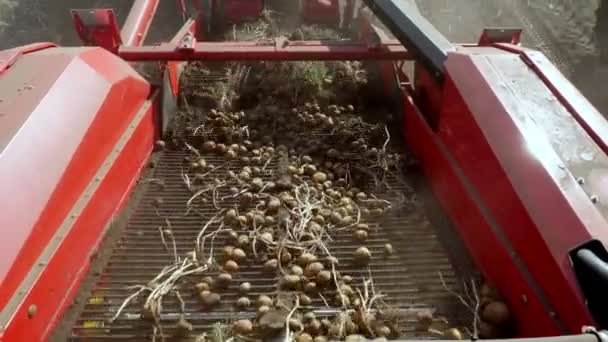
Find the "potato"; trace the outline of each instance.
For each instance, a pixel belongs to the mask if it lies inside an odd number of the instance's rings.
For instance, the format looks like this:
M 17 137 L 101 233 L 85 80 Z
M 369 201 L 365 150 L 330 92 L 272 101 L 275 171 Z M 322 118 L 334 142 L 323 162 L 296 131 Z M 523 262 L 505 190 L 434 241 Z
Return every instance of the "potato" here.
M 318 262 L 313 262 L 311 263 L 307 266 L 306 267 L 304 271 L 304 275 L 307 277 L 316 277 L 317 274 L 324 269 L 324 268 L 323 264 L 317 261 Z
M 297 265 L 295 265 L 291 267 L 291 270 L 292 274 L 300 276 L 304 274 L 304 270 L 299 266 Z
M 270 259 L 264 263 L 263 268 L 264 272 L 269 273 L 271 273 L 276 272 L 276 271 L 278 267 L 278 260 L 276 259 Z
M 234 261 L 233 260 L 230 260 L 226 261 L 223 267 L 224 270 L 231 273 L 237 272 L 239 268 L 238 264 Z
M 307 306 L 312 304 L 312 300 L 309 296 L 305 294 L 301 294 L 300 297 L 300 304 L 304 306 Z
M 326 181 L 327 181 L 328 175 L 322 172 L 317 172 L 313 174 L 312 178 L 314 182 L 318 183 L 322 183 Z
M 394 252 L 393 246 L 390 244 L 385 244 L 384 246 L 384 250 L 385 256 L 389 256 L 393 254 Z
M 232 280 L 232 275 L 229 273 L 220 273 L 217 278 L 216 277 L 215 283 L 218 288 L 224 288 L 228 287 L 228 286 Z
M 250 292 L 251 288 L 251 284 L 248 282 L 244 282 L 239 285 L 239 292 L 242 294 L 246 294 Z
M 264 314 L 270 311 L 271 308 L 269 306 L 263 305 L 261 306 L 259 306 L 257 310 L 258 317 L 262 316 Z
M 456 340 L 463 340 L 463 334 L 458 329 L 454 328 L 451 328 L 444 331 L 443 334 L 447 339 Z
M 241 261 L 245 260 L 247 256 L 243 249 L 239 248 L 235 248 L 232 252 L 232 257 L 237 261 Z
M 333 211 L 329 217 L 330 222 L 331 222 L 334 224 L 340 224 L 342 221 L 342 215 L 337 211 Z
M 332 277 L 331 272 L 326 270 L 319 272 L 316 277 L 316 282 L 320 285 L 325 285 L 329 283 L 331 281 Z
M 249 245 L 250 241 L 249 237 L 247 235 L 241 234 L 243 235 L 239 235 L 237 243 L 239 246 L 244 247 Z
M 317 261 L 317 256 L 316 256 L 313 254 L 306 252 L 307 253 L 303 253 L 297 258 L 296 262 L 301 266 L 305 267 L 309 264 L 314 262 Z
M 485 321 L 492 324 L 501 325 L 507 323 L 510 319 L 510 311 L 508 307 L 504 302 L 498 301 L 493 301 L 485 306 L 481 314 L 481 318 Z
M 302 333 L 296 337 L 295 341 L 298 342 L 313 342 L 313 340 L 312 336 L 307 333 Z
M 253 330 L 253 324 L 250 320 L 242 319 L 244 320 L 239 320 L 235 322 L 234 321 L 233 327 L 234 331 L 238 334 L 248 334 L 252 332 Z
M 236 303 L 239 308 L 246 308 L 250 306 L 251 306 L 251 302 L 249 298 L 245 297 L 240 297 L 237 301 Z
M 293 274 L 291 275 L 285 275 L 283 278 L 283 284 L 286 288 L 291 289 L 296 289 L 302 278 L 298 275 Z
M 317 290 L 317 286 L 315 282 L 309 282 L 304 285 L 304 292 L 307 293 L 315 293 Z
M 370 261 L 372 257 L 372 255 L 368 248 L 364 247 L 359 247 L 354 253 L 354 259 L 356 263 L 363 265 L 367 265 Z
M 258 307 L 265 306 L 270 307 L 273 305 L 273 301 L 272 300 L 269 296 L 265 295 L 260 295 L 257 300 L 256 303 Z
M 203 291 L 199 293 L 199 296 L 204 306 L 211 307 L 216 305 L 220 302 L 221 298 L 219 294 L 208 291 Z
M 365 242 L 368 238 L 368 234 L 366 230 L 355 230 L 353 234 L 353 239 L 359 242 Z
M 206 291 L 210 290 L 211 286 L 208 283 L 204 282 L 200 282 L 195 285 L 195 289 L 196 288 L 198 292 Z

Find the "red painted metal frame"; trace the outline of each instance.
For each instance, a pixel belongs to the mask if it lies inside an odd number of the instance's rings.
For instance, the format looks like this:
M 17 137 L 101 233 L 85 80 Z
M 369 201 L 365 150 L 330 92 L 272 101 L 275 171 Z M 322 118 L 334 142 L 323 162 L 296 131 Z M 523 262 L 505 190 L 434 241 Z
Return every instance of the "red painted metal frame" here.
M 14 107 L 14 115 L 21 111 L 28 111 L 27 120 L 3 153 L 0 165 L 0 182 L 4 191 L 0 194 L 0 202 L 7 211 L 0 215 L 2 227 L 15 227 L 10 233 L 11 245 L 3 247 L 0 294 L 0 308 L 10 319 L 0 334 L 2 340 L 19 341 L 31 341 L 44 339 L 72 298 L 110 218 L 120 209 L 146 158 L 151 151 L 157 130 L 152 108 L 131 140 L 78 218 L 68 235 L 60 237 L 58 248 L 49 260 L 37 261 L 80 196 L 135 115 L 150 94 L 150 86 L 126 63 L 103 49 L 65 50 L 58 47 L 55 52 L 23 57 L 18 63 L 35 63 L 38 59 L 47 72 L 39 73 L 54 78 L 57 73 L 49 72 L 48 64 L 60 69 L 59 77 L 47 87 L 40 86 L 43 98 L 22 96 L 24 102 L 36 101 L 33 108 L 20 105 L 20 101 L 9 101 Z M 30 284 L 23 283 L 28 273 L 37 268 L 42 273 Z M 8 303 L 22 296 L 15 310 L 6 308 Z M 75 99 L 73 94 L 84 91 L 95 96 Z M 28 308 L 34 304 L 37 309 L 35 315 L 28 315 Z M 21 286 L 27 286 L 23 293 L 15 291 Z M 58 59 L 68 59 L 69 63 L 58 63 Z M 46 170 L 41 174 L 35 170 Z
M 87 271 L 101 241 L 108 223 L 124 206 L 152 149 L 157 128 L 156 119 L 156 105 L 151 105 L 119 157 L 91 199 L 90 203 L 82 212 L 71 231 L 60 248 L 50 261 L 38 280 L 16 312 L 13 320 L 0 335 L 1 341 L 40 341 L 47 340 L 53 329 L 61 318 L 63 313 L 72 302 L 77 293 L 81 282 Z M 28 314 L 29 305 L 37 305 L 37 312 L 32 318 Z M 157 102 L 155 97 L 152 101 Z M 81 154 L 86 152 L 82 149 Z
M 485 215 L 479 196 L 471 191 L 470 182 L 448 150 L 445 144 L 429 124 L 426 118 L 415 104 L 412 96 L 413 90 L 404 91 L 404 114 L 402 127 L 408 146 L 417 156 L 435 195 L 459 232 L 476 263 L 486 278 L 497 284 L 508 284 L 509 289 L 505 294 L 507 299 L 513 299 L 512 293 L 520 294 L 528 292 L 529 286 L 514 264 L 504 260 L 511 260 L 510 252 L 492 231 L 490 218 Z M 517 321 L 518 336 L 538 336 L 555 335 L 561 332 L 555 325 L 552 319 L 538 298 L 529 296 L 525 305 L 521 300 L 508 301 L 514 316 Z
M 128 61 L 179 60 L 227 61 L 232 60 L 246 61 L 251 60 L 408 60 L 412 57 L 401 44 L 395 41 L 391 41 L 372 48 L 364 43 L 344 41 L 283 41 L 273 42 L 200 42 L 195 44 L 194 50 L 184 50 L 176 48 L 174 44 L 163 44 L 159 46 L 129 47 L 121 47 L 117 55 Z
M 74 26 L 82 42 L 88 46 L 99 46 L 115 53 L 122 42 L 119 31 L 117 21 L 113 11 L 110 9 L 85 9 L 83 10 L 72 10 L 71 12 Z
M 156 12 L 160 0 L 135 0 L 130 12 L 123 26 L 121 33 L 123 44 L 126 46 L 139 46 L 143 44 L 151 23 Z
M 608 155 L 608 122 L 605 118 L 585 97 L 572 83 L 567 80 L 564 76 L 547 57 L 540 52 L 509 44 L 495 44 L 494 46 L 501 49 L 519 54 L 524 61 L 531 67 L 562 104 L 593 139 L 596 144 Z
M 425 77 L 424 71 L 418 69 L 416 91 L 410 89 L 406 96 L 404 131 L 410 147 L 416 152 L 437 196 L 453 220 L 477 264 L 486 277 L 499 286 L 514 312 L 519 336 L 538 336 L 569 332 L 578 333 L 583 325 L 593 324 L 569 261 L 569 252 L 592 239 L 608 242 L 607 222 L 567 169 L 560 168 L 561 163 L 553 150 L 539 155 L 531 152 L 547 145 L 539 140 L 539 135 L 524 126 L 518 116 L 526 112 L 518 104 L 521 99 L 517 99 L 491 75 L 491 60 L 501 58 L 502 65 L 512 60 L 511 68 L 521 73 L 539 73 L 539 78 L 588 130 L 591 122 L 599 124 L 590 134 L 600 147 L 604 144 L 597 133 L 605 130 L 608 126 L 565 78 L 544 59 L 537 59 L 544 68 L 531 68 L 508 52 L 501 54 L 491 47 L 484 50 L 477 48 L 469 53 L 466 49 L 450 55 L 446 64 L 447 78 L 442 87 Z M 568 101 L 561 91 L 567 91 Z M 417 100 L 415 106 L 411 96 Z

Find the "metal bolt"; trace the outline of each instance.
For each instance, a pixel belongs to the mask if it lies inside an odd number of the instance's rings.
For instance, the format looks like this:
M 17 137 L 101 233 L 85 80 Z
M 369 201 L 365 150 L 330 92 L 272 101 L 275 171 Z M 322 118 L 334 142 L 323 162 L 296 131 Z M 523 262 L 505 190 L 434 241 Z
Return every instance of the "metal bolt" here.
M 28 308 L 27 314 L 30 319 L 36 314 L 37 310 L 37 306 L 32 304 Z
M 599 197 L 596 195 L 592 195 L 590 198 L 592 203 L 597 204 L 599 201 Z
M 577 177 L 577 182 L 580 186 L 581 185 L 585 184 L 585 182 L 584 178 L 580 177 L 578 179 Z

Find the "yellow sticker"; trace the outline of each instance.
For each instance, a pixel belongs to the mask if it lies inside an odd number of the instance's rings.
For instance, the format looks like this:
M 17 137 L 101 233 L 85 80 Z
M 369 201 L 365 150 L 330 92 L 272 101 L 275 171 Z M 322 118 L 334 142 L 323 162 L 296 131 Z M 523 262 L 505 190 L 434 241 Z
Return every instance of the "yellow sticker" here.
M 82 325 L 83 325 L 83 328 L 100 328 L 104 327 L 104 322 L 102 321 L 84 321 Z
M 91 297 L 89 300 L 89 304 L 96 305 L 102 305 L 104 302 L 104 297 Z

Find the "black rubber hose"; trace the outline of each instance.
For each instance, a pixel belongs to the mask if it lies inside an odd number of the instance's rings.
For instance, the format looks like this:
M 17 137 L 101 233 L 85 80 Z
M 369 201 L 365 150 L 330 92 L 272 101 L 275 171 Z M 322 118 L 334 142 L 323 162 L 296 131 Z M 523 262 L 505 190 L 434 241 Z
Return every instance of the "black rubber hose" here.
M 583 248 L 576 252 L 576 254 L 582 264 L 583 264 L 598 275 L 601 279 L 608 283 L 608 263 L 599 258 L 595 253 L 588 249 Z

